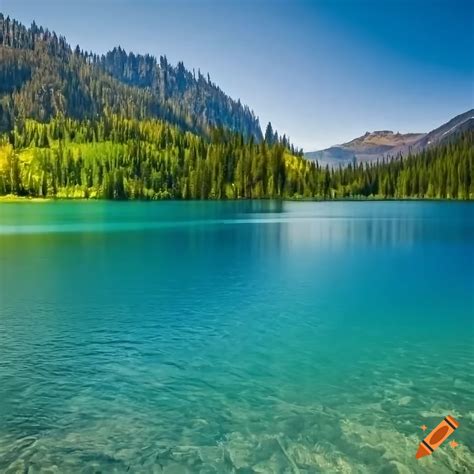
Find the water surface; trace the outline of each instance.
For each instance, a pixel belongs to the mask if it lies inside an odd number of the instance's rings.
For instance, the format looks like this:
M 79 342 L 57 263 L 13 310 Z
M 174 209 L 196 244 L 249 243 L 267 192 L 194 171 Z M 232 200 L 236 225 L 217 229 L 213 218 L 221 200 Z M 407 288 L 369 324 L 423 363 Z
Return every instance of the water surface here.
M 121 472 L 282 473 L 345 472 L 349 473 L 474 472 L 474 314 L 474 204 L 445 202 L 296 203 L 264 202 L 61 202 L 0 204 L 0 472 Z M 433 429 L 449 412 L 461 423 L 453 438 L 461 444 L 453 450 L 447 443 L 430 457 L 414 460 L 423 424 Z

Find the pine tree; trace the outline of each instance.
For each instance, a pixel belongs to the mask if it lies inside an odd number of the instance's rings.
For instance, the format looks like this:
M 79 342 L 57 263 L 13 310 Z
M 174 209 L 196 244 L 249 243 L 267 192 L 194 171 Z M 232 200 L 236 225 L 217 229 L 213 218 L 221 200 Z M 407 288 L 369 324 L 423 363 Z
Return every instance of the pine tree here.
M 267 125 L 265 133 L 265 141 L 269 146 L 273 144 L 274 142 L 274 134 L 271 122 L 270 121 Z

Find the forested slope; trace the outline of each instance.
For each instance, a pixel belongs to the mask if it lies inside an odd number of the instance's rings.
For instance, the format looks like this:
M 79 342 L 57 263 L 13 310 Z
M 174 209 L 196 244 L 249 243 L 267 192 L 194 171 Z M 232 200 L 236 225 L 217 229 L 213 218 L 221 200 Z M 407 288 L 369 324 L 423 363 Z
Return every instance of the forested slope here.
M 246 198 L 336 199 L 345 198 L 431 198 L 474 199 L 474 131 L 469 131 L 460 135 L 452 142 L 404 159 L 395 159 L 385 162 L 336 169 L 322 168 L 315 163 L 293 155 L 280 143 L 270 144 L 265 141 L 257 142 L 242 135 L 218 129 L 214 130 L 209 139 L 182 130 L 163 121 L 127 119 L 116 115 L 106 115 L 94 121 L 57 118 L 45 124 L 29 120 L 1 138 L 0 153 L 0 193 L 36 197 L 97 198 L 114 199 L 223 199 Z
M 226 95 L 207 77 L 187 71 L 182 63 L 172 67 L 164 56 L 157 60 L 151 56 L 136 55 L 117 48 L 102 56 L 70 48 L 65 39 L 34 24 L 29 28 L 0 14 L 0 195 L 47 197 L 123 199 L 220 199 L 253 198 L 328 199 L 355 198 L 427 198 L 474 199 L 473 129 L 457 134 L 448 142 L 428 149 L 415 156 L 331 169 L 304 159 L 284 135 L 280 138 L 269 122 L 263 138 L 258 120 L 249 109 Z
M 16 21 L 4 17 L 0 12 L 0 130 L 11 130 L 16 120 L 30 118 L 40 121 L 46 121 L 61 114 L 75 119 L 94 118 L 107 112 L 130 118 L 159 118 L 200 134 L 209 134 L 212 128 L 220 126 L 258 140 L 263 137 L 258 120 L 250 109 L 229 97 L 207 77 L 186 70 L 182 62 L 176 66 L 170 65 L 164 55 L 158 61 L 150 55 L 134 55 L 118 47 L 103 56 L 71 48 L 65 39 L 33 23 L 29 29 Z

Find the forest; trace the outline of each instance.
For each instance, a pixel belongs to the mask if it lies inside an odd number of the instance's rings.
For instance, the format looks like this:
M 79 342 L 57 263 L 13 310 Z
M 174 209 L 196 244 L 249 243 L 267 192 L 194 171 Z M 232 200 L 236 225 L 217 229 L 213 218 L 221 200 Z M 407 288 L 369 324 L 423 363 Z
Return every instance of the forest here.
M 269 122 L 263 134 L 258 119 L 248 107 L 231 98 L 199 71 L 188 71 L 182 62 L 173 67 L 163 55 L 158 60 L 152 56 L 128 53 L 119 47 L 100 55 L 70 47 L 65 38 L 34 23 L 28 28 L 0 13 L 0 194 L 33 197 L 127 199 L 245 199 L 274 198 L 297 199 L 425 198 L 442 199 L 474 199 L 473 130 L 463 133 L 443 145 L 429 148 L 416 156 L 397 157 L 369 165 L 356 163 L 344 168 L 330 169 L 303 158 L 303 152 L 292 144 L 288 137 L 279 135 Z
M 108 110 L 129 118 L 158 118 L 177 125 L 183 129 L 207 135 L 213 127 L 220 126 L 258 139 L 262 137 L 259 121 L 248 107 L 226 95 L 211 79 L 200 72 L 186 70 L 182 61 L 173 67 L 163 55 L 158 60 L 150 55 L 138 55 L 127 53 L 120 47 L 101 55 L 81 50 L 78 46 L 72 49 L 65 38 L 34 23 L 28 28 L 16 21 L 0 13 L 0 130 L 11 130 L 17 117 L 46 121 L 60 114 L 77 119 L 94 118 Z
M 294 154 L 279 141 L 270 143 L 220 128 L 213 129 L 209 139 L 156 119 L 128 119 L 112 113 L 106 113 L 96 120 L 75 120 L 59 116 L 44 124 L 31 119 L 17 123 L 13 130 L 3 135 L 0 142 L 0 194 L 35 197 L 127 199 L 242 199 L 278 198 L 295 199 L 357 199 L 368 198 L 391 199 L 415 198 L 448 199 L 474 199 L 474 130 L 465 132 L 446 144 L 428 149 L 415 156 L 398 157 L 372 164 L 356 164 L 334 169 L 320 167 L 317 163 Z

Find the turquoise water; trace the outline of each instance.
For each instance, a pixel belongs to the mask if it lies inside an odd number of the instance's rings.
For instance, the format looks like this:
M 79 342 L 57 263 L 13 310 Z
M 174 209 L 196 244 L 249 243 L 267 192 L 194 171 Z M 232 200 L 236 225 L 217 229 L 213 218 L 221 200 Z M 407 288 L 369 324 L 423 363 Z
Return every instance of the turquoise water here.
M 466 203 L 373 202 L 369 203 L 193 202 L 125 203 L 105 202 L 1 203 L 0 210 L 0 472 L 45 472 L 284 473 L 343 472 L 347 473 L 474 472 L 474 205 Z M 414 460 L 424 423 L 431 429 L 450 413 L 461 423 L 453 437 L 460 445 L 454 449 L 446 443 L 430 457 Z

